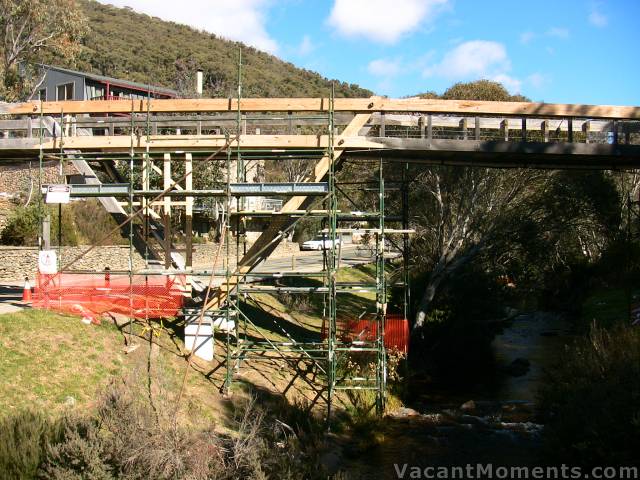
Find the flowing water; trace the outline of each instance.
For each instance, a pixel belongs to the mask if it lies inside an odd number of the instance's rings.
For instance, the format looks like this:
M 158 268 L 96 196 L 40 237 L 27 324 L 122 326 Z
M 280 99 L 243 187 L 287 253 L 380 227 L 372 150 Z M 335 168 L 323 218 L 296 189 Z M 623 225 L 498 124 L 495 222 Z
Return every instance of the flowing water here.
M 533 312 L 515 317 L 495 338 L 492 345 L 495 362 L 489 381 L 469 382 L 469 387 L 459 386 L 454 391 L 433 391 L 432 386 L 425 384 L 422 393 L 411 406 L 416 411 L 402 410 L 385 420 L 376 445 L 369 448 L 365 445 L 357 446 L 357 442 L 345 445 L 341 452 L 354 478 L 398 478 L 394 464 L 401 468 L 403 464 L 420 467 L 448 465 L 464 466 L 468 464 L 490 463 L 496 466 L 523 466 L 537 464 L 543 426 L 539 424 L 536 415 L 536 398 L 545 370 L 555 362 L 564 345 L 570 341 L 571 334 L 568 323 L 559 315 L 543 312 Z

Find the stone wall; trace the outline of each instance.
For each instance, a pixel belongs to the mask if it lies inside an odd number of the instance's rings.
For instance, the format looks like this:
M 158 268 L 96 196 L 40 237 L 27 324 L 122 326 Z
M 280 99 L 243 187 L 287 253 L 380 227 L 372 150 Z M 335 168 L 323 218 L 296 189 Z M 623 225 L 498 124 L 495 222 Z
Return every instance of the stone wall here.
M 18 247 L 0 246 L 0 281 L 19 280 L 27 276 L 33 280 L 37 269 L 38 249 L 34 247 Z M 94 249 L 70 268 L 74 270 L 89 270 L 102 271 L 107 266 L 112 270 L 128 270 L 129 246 L 102 246 Z M 218 248 L 218 244 L 198 244 L 194 246 L 193 264 L 195 268 L 210 268 Z M 88 246 L 62 247 L 62 263 L 68 262 L 86 250 Z M 288 256 L 299 251 L 298 244 L 288 242 L 279 245 L 272 256 Z M 134 249 L 134 269 L 142 269 L 145 265 L 144 260 Z M 226 255 L 226 249 L 222 247 L 217 267 L 222 268 L 222 262 Z M 231 251 L 232 265 L 235 264 L 235 243 L 233 243 Z
M 0 166 L 0 193 L 6 193 L 15 196 L 28 194 L 31 188 L 37 189 L 39 172 L 39 165 L 37 159 L 30 163 L 24 162 Z M 59 168 L 59 163 L 55 161 L 44 162 L 42 184 L 56 183 L 60 183 Z M 69 163 L 65 164 L 64 175 L 68 175 L 77 174 L 77 171 Z
M 37 270 L 38 249 L 34 247 L 2 247 L 0 249 L 0 281 L 23 279 L 26 275 L 33 280 Z M 107 265 L 113 270 L 127 270 L 129 259 L 129 246 L 105 246 L 96 248 L 72 266 L 73 270 L 103 270 Z M 89 247 L 80 246 L 76 247 L 62 247 L 62 263 L 69 261 L 79 255 Z M 140 255 L 134 251 L 134 268 L 144 268 L 144 261 Z

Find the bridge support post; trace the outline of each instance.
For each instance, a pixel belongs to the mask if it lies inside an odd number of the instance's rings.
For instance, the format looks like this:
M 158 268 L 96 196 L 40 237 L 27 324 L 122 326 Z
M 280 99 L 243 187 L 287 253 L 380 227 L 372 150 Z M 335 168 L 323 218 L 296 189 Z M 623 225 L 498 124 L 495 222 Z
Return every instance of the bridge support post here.
M 584 122 L 582 126 L 582 130 L 585 136 L 585 143 L 590 143 L 589 135 L 590 133 L 590 121 L 588 120 Z
M 540 127 L 542 134 L 543 138 L 543 142 L 547 143 L 548 141 L 549 143 L 549 125 L 547 120 L 543 120 L 541 123 L 541 127 Z
M 508 119 L 504 119 L 500 124 L 500 134 L 502 140 L 507 141 L 509 140 L 509 123 Z

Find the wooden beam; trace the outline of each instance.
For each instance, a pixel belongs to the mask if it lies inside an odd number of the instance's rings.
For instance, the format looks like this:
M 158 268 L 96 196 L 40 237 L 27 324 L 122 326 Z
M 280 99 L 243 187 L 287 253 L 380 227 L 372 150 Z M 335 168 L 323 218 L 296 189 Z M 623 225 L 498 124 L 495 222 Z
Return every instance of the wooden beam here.
M 640 119 L 640 106 L 626 106 L 567 104 L 552 104 L 529 102 L 498 102 L 455 100 L 417 99 L 392 99 L 376 97 L 365 99 L 335 99 L 334 111 L 362 113 L 385 112 L 442 113 L 478 115 L 599 118 L 608 119 Z M 67 114 L 100 113 L 132 113 L 130 102 L 102 100 L 104 101 L 81 101 L 43 102 L 41 113 L 40 102 L 30 102 L 0 105 L 0 114 L 17 115 L 58 114 L 63 111 Z M 145 99 L 132 101 L 134 113 L 189 112 L 223 112 L 236 111 L 238 107 L 237 99 Z M 240 100 L 240 110 L 244 112 L 327 112 L 329 103 L 328 98 L 249 98 Z
M 186 197 L 185 226 L 185 234 L 186 240 L 185 244 L 186 248 L 185 265 L 188 269 L 192 266 L 192 257 L 193 253 L 192 248 L 193 228 L 193 224 L 192 220 L 193 216 L 193 206 L 194 200 L 192 196 Z M 192 166 L 192 153 L 185 153 L 185 171 L 186 175 L 185 184 L 185 188 L 188 192 L 193 189 Z
M 229 284 L 223 283 L 214 297 L 204 308 L 209 309 L 218 309 L 226 299 L 228 292 L 233 290 L 243 276 L 249 272 L 270 255 L 279 243 L 278 234 L 294 221 L 290 216 L 283 215 L 273 218 L 268 227 L 258 238 L 238 263 L 237 270 L 234 276 L 229 280 Z M 365 126 L 370 117 L 370 114 L 358 114 L 335 140 L 336 145 L 343 143 L 346 137 L 357 135 L 361 128 Z M 306 180 L 312 182 L 320 182 L 329 171 L 332 159 L 325 155 L 315 167 L 313 174 Z M 307 200 L 307 196 L 297 196 L 289 199 L 282 207 L 281 213 L 288 213 L 300 210 Z M 342 154 L 342 150 L 335 150 L 333 162 L 337 162 Z

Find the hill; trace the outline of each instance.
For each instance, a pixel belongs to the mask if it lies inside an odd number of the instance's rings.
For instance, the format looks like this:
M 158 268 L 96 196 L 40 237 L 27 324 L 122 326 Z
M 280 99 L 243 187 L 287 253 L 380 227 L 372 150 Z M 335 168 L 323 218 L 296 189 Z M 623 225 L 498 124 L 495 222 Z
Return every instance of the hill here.
M 236 96 L 238 50 L 242 46 L 243 58 L 243 97 L 291 97 L 320 96 L 329 94 L 331 81 L 314 72 L 300 68 L 254 48 L 179 24 L 135 12 L 128 8 L 118 8 L 91 0 L 79 0 L 79 4 L 88 19 L 88 32 L 82 42 L 84 47 L 74 61 L 65 63 L 60 66 L 177 89 L 186 93 L 194 84 L 195 69 L 200 68 L 204 71 L 206 96 L 227 97 Z M 373 92 L 353 84 L 336 81 L 336 97 L 369 97 Z M 60 59 L 48 59 L 52 64 L 60 64 Z

